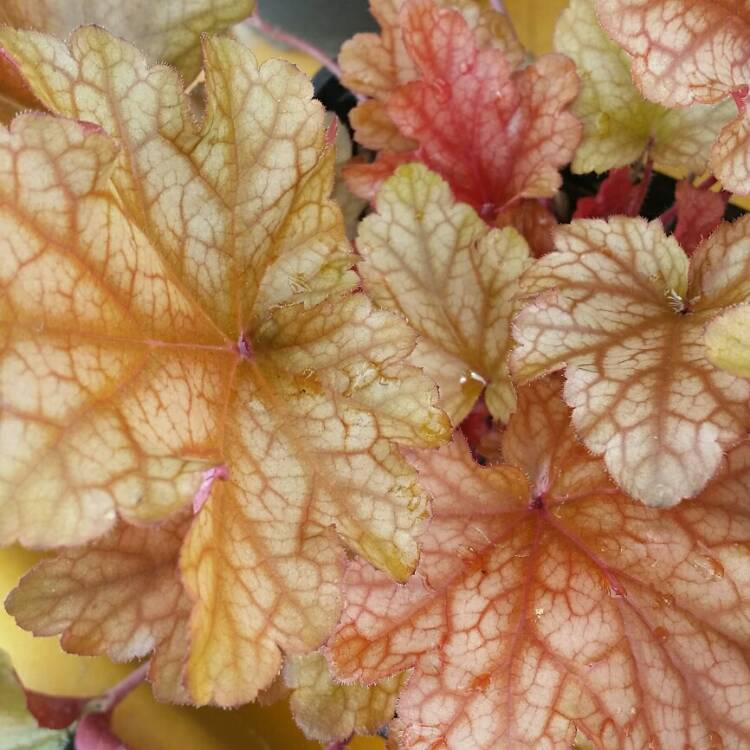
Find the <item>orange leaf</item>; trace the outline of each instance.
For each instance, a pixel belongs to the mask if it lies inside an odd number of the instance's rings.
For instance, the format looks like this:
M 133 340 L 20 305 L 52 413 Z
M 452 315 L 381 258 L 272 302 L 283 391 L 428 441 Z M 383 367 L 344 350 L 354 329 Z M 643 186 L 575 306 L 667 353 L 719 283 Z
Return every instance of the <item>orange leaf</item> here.
M 696 494 L 717 471 L 724 451 L 741 440 L 750 424 L 750 381 L 726 375 L 707 359 L 703 339 L 705 325 L 727 306 L 750 299 L 750 218 L 723 225 L 700 246 L 690 262 L 674 238 L 665 236 L 661 222 L 646 223 L 643 219 L 616 217 L 609 220 L 578 220 L 556 232 L 556 251 L 538 260 L 525 276 L 526 291 L 540 295 L 516 317 L 515 337 L 519 345 L 513 352 L 511 366 L 521 383 L 545 373 L 566 368 L 565 399 L 573 409 L 573 424 L 588 448 L 603 457 L 614 478 L 626 492 L 652 506 L 669 506 Z
M 312 86 L 294 66 L 273 60 L 259 68 L 248 49 L 231 40 L 206 40 L 207 116 L 200 130 L 191 122 L 178 74 L 163 66 L 151 68 L 134 48 L 93 26 L 75 32 L 69 45 L 32 32 L 0 31 L 0 40 L 45 104 L 61 114 L 92 122 L 117 136 L 120 152 L 97 129 L 51 118 L 17 119 L 10 137 L 3 188 L 8 198 L 3 227 L 13 263 L 3 267 L 3 437 L 3 531 L 40 543 L 63 544 L 95 536 L 113 525 L 116 515 L 153 522 L 193 499 L 201 510 L 181 550 L 180 566 L 193 607 L 186 681 L 191 700 L 232 705 L 251 700 L 280 671 L 281 651 L 305 652 L 323 643 L 338 614 L 342 543 L 399 579 L 407 577 L 417 561 L 415 534 L 425 516 L 426 497 L 394 442 L 426 446 L 444 442 L 451 425 L 435 404 L 435 386 L 407 361 L 416 336 L 399 317 L 375 309 L 357 287 L 340 211 L 330 198 L 336 158 L 325 142 L 322 107 L 312 100 Z
M 571 747 L 578 729 L 599 748 L 741 748 L 750 744 L 750 603 L 744 593 L 750 557 L 750 510 L 746 501 L 750 480 L 750 443 L 731 451 L 727 471 L 692 502 L 661 513 L 625 497 L 611 483 L 602 464 L 575 439 L 556 380 L 543 380 L 523 389 L 503 442 L 506 465 L 482 468 L 473 461 L 462 440 L 436 451 L 415 451 L 412 459 L 434 500 L 434 518 L 422 541 L 423 553 L 416 576 L 401 588 L 362 562 L 353 562 L 345 580 L 346 611 L 328 650 L 337 674 L 369 682 L 410 666 L 415 670 L 398 701 L 398 719 L 393 724 L 400 748 L 421 750 Z
M 527 240 L 533 256 L 539 257 L 551 251 L 554 247 L 553 233 L 558 223 L 554 214 L 537 199 L 524 199 L 514 204 L 497 215 L 493 224 L 496 228 L 513 227 Z
M 141 528 L 121 524 L 106 536 L 85 547 L 68 549 L 38 563 L 22 580 L 6 601 L 6 608 L 22 627 L 39 636 L 62 634 L 62 645 L 68 652 L 86 655 L 106 654 L 115 661 L 127 661 L 145 656 L 155 650 L 149 673 L 157 699 L 184 703 L 189 700 L 181 681 L 183 661 L 188 648 L 187 629 L 191 603 L 183 588 L 178 571 L 178 557 L 184 536 L 190 523 L 190 517 L 184 513 L 160 526 Z
M 468 202 L 485 217 L 491 219 L 502 209 L 519 198 L 553 195 L 561 181 L 558 169 L 570 161 L 580 138 L 581 124 L 566 109 L 579 90 L 574 64 L 561 55 L 548 55 L 516 74 L 501 50 L 480 47 L 460 11 L 439 8 L 432 0 L 415 0 L 404 7 L 401 22 L 406 48 L 417 66 L 421 78 L 401 86 L 387 99 L 387 112 L 402 134 L 420 142 L 413 156 L 446 178 L 458 200 Z M 373 180 L 382 179 L 383 165 L 375 162 Z M 368 166 L 359 166 L 358 175 L 366 173 Z
M 694 0 L 676 4 L 668 0 L 598 0 L 599 19 L 609 33 L 631 56 L 635 80 L 646 97 L 667 107 L 682 107 L 694 103 L 713 103 L 730 96 L 736 99 L 740 112 L 737 118 L 725 126 L 714 145 L 711 157 L 711 168 L 727 189 L 737 192 L 750 193 L 750 148 L 745 100 L 750 82 L 747 48 L 750 41 L 750 9 L 744 0 Z

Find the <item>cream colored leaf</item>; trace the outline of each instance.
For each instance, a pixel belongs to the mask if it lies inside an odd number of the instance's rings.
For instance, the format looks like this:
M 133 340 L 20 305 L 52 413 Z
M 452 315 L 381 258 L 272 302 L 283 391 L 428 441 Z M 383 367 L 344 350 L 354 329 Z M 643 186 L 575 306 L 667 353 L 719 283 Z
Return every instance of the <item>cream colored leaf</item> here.
M 512 369 L 522 383 L 545 373 L 566 368 L 565 399 L 573 409 L 573 423 L 588 448 L 603 457 L 615 480 L 630 494 L 653 506 L 669 506 L 696 494 L 717 471 L 724 451 L 740 440 L 750 424 L 750 382 L 722 373 L 705 356 L 703 327 L 726 306 L 750 299 L 750 246 L 746 240 L 750 225 L 746 219 L 723 225 L 697 249 L 691 263 L 675 239 L 665 236 L 661 223 L 615 216 L 608 222 L 583 219 L 557 231 L 557 251 L 537 261 L 526 276 L 527 292 L 540 294 L 517 318 L 514 333 L 519 345 L 512 354 Z
M 422 165 L 414 164 L 400 167 L 378 192 L 377 213 L 369 216 L 361 223 L 357 246 L 363 260 L 359 267 L 367 291 L 380 306 L 403 314 L 421 336 L 411 360 L 439 385 L 441 403 L 456 425 L 461 422 L 483 391 L 492 416 L 505 422 L 515 406 L 515 394 L 506 365 L 511 345 L 510 328 L 518 279 L 529 263 L 529 247 L 514 229 L 490 230 L 469 205 L 456 203 L 446 182 Z
M 105 380 L 104 404 L 84 402 L 91 418 L 129 398 L 149 439 L 175 442 L 182 452 L 164 451 L 172 462 L 198 455 L 179 496 L 167 480 L 159 488 L 176 496 L 172 510 L 192 497 L 201 511 L 183 546 L 180 565 L 193 605 L 186 682 L 191 700 L 236 705 L 251 700 L 279 671 L 282 651 L 300 653 L 320 646 L 339 614 L 338 578 L 345 544 L 400 580 L 408 576 L 418 559 L 414 535 L 426 516 L 426 497 L 393 440 L 423 446 L 442 443 L 451 431 L 446 415 L 435 406 L 436 387 L 406 360 L 416 341 L 413 333 L 398 317 L 376 310 L 359 291 L 339 209 L 330 199 L 336 159 L 325 143 L 322 108 L 312 100 L 312 86 L 294 66 L 274 60 L 258 68 L 250 52 L 236 41 L 206 40 L 207 118 L 199 130 L 190 121 L 177 74 L 164 67 L 149 68 L 134 48 L 91 26 L 74 33 L 69 46 L 32 32 L 0 31 L 0 40 L 46 104 L 58 112 L 96 123 L 115 136 L 122 152 L 88 126 L 42 118 L 34 158 L 18 157 L 19 170 L 37 189 L 12 192 L 28 222 L 9 216 L 8 227 L 19 236 L 14 252 L 37 250 L 40 266 L 7 271 L 12 296 L 0 302 L 6 342 L 27 328 L 39 335 L 39 319 L 78 331 L 100 357 L 154 357 L 155 395 L 146 400 L 108 363 L 72 374 Z M 12 413 L 3 447 L 3 470 L 41 483 L 37 472 L 22 471 L 16 457 L 41 461 Z M 106 492 L 121 474 L 96 432 L 77 439 L 75 449 L 100 461 L 97 490 Z M 62 258 L 71 265 L 70 284 L 78 294 L 70 322 L 60 318 L 53 274 L 41 271 Z M 26 512 L 30 533 L 39 534 L 39 496 L 56 510 L 64 493 L 50 492 L 48 483 L 38 488 L 34 504 L 22 504 L 10 484 L 2 498 L 17 513 Z M 27 408 L 26 421 L 36 426 L 37 414 L 15 376 L 3 382 L 4 389 Z M 143 280 L 121 272 L 140 247 L 152 264 Z M 94 145 L 110 156 L 90 201 Z M 93 515 L 91 495 L 82 491 L 71 502 L 81 519 Z M 71 159 L 52 136 L 60 128 L 83 155 Z M 140 510 L 144 497 L 133 482 L 122 498 Z M 141 484 L 150 444 L 137 443 Z M 45 282 L 50 289 L 37 299 L 20 294 Z M 72 220 L 84 207 L 88 212 L 83 234 Z M 75 436 L 64 413 L 58 420 L 67 440 Z M 115 521 L 111 502 L 97 532 Z M 66 173 L 77 193 L 56 186 Z M 145 322 L 132 316 L 141 304 L 149 309 Z M 44 208 L 59 222 L 46 231 Z M 50 236 L 64 249 L 51 257 Z M 51 448 L 44 471 L 61 452 Z M 36 121 L 26 119 L 16 125 L 24 132 Z M 112 301 L 103 291 L 126 289 Z M 121 250 L 116 230 L 130 241 Z M 171 374 L 176 384 L 160 387 Z
M 712 322 L 708 327 L 706 336 L 707 356 L 715 365 L 735 375 L 750 379 L 750 305 L 740 305 L 730 309 Z
M 390 677 L 371 685 L 351 684 L 340 684 L 332 678 L 325 657 L 319 653 L 289 658 L 284 668 L 284 680 L 292 690 L 290 704 L 295 720 L 309 738 L 325 742 L 344 740 L 353 734 L 374 734 L 393 718 L 397 697 L 408 676 L 407 672 Z
M 580 173 L 591 171 L 604 172 L 612 168 L 628 165 L 647 154 L 659 164 L 688 172 L 702 172 L 706 168 L 712 144 L 721 130 L 737 114 L 733 103 L 728 101 L 712 106 L 698 105 L 672 110 L 645 100 L 632 81 L 628 56 L 610 40 L 599 24 L 595 10 L 595 0 L 573 0 L 559 19 L 555 34 L 555 45 L 558 51 L 566 54 L 575 61 L 581 81 L 581 92 L 572 109 L 584 123 L 584 135 L 573 162 L 573 171 Z

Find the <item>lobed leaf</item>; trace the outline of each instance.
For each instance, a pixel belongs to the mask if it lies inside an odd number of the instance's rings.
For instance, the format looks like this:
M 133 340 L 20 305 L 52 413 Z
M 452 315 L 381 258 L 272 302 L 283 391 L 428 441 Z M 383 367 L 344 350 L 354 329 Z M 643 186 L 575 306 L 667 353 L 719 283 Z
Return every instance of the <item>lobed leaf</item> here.
M 320 652 L 291 658 L 286 662 L 284 669 L 284 680 L 291 690 L 290 705 L 295 720 L 309 738 L 324 742 L 345 741 L 353 734 L 374 734 L 393 718 L 397 697 L 408 675 L 404 673 L 389 677 L 372 685 L 342 684 L 335 681 L 331 675 L 325 658 Z
M 103 533 L 121 516 L 154 522 L 194 499 L 200 511 L 180 551 L 180 568 L 193 609 L 185 681 L 192 702 L 233 705 L 249 701 L 280 671 L 282 649 L 294 654 L 319 647 L 336 621 L 340 605 L 338 582 L 344 551 L 341 543 L 403 580 L 416 564 L 415 532 L 425 518 L 426 497 L 393 441 L 426 446 L 444 442 L 451 426 L 435 404 L 435 386 L 407 361 L 416 336 L 398 317 L 374 309 L 357 285 L 340 210 L 330 199 L 336 159 L 325 143 L 322 108 L 312 100 L 312 86 L 294 66 L 274 60 L 258 68 L 249 50 L 230 39 L 205 41 L 207 110 L 200 130 L 191 123 L 178 74 L 165 67 L 150 68 L 134 48 L 91 26 L 74 33 L 68 46 L 34 32 L 0 31 L 0 42 L 44 104 L 57 113 L 94 123 L 116 137 L 120 150 L 91 127 L 48 118 L 14 120 L 17 160 L 6 181 L 19 209 L 9 212 L 4 227 L 9 258 L 24 258 L 5 268 L 6 294 L 0 307 L 5 349 L 3 430 L 14 453 L 3 452 L 5 518 L 23 517 L 22 536 L 37 543 L 68 544 Z M 17 338 L 38 336 L 45 355 L 20 361 Z M 45 525 L 45 512 L 60 514 L 61 496 L 72 506 L 70 527 Z M 15 175 L 34 184 L 35 190 L 18 190 Z
M 731 225 L 725 223 L 698 248 L 690 262 L 674 238 L 666 237 L 661 223 L 614 216 L 608 223 L 600 220 L 579 220 L 557 230 L 557 251 L 538 260 L 525 276 L 526 291 L 539 295 L 517 316 L 514 332 L 518 345 L 511 357 L 512 370 L 522 383 L 546 373 L 566 368 L 565 400 L 573 409 L 573 425 L 589 449 L 603 458 L 614 479 L 628 494 L 654 506 L 669 506 L 696 494 L 718 470 L 724 451 L 740 441 L 748 429 L 750 382 L 723 373 L 707 359 L 703 341 L 704 327 L 727 306 L 749 299 L 750 247 L 747 242 L 750 222 L 744 218 Z
M 558 169 L 571 159 L 580 136 L 580 124 L 566 109 L 579 90 L 572 63 L 560 55 L 545 56 L 532 65 L 514 74 L 509 60 L 497 49 L 480 47 L 464 17 L 457 10 L 441 9 L 431 0 L 415 0 L 404 7 L 401 23 L 405 46 L 417 66 L 420 78 L 400 86 L 388 98 L 387 112 L 401 133 L 420 143 L 411 160 L 420 160 L 447 180 L 458 200 L 467 202 L 488 219 L 521 198 L 552 195 L 560 184 Z M 383 170 L 382 154 L 370 169 L 373 177 L 372 191 L 382 178 Z M 358 166 L 358 177 L 361 182 L 369 167 Z M 474 123 L 468 131 L 465 123 Z
M 515 406 L 515 395 L 507 364 L 511 343 L 510 327 L 519 277 L 529 263 L 529 250 L 523 238 L 513 229 L 489 229 L 469 205 L 456 203 L 446 182 L 421 164 L 401 166 L 378 193 L 377 212 L 362 220 L 356 245 L 364 260 L 358 266 L 366 289 L 378 306 L 401 313 L 421 336 L 410 360 L 438 384 L 441 404 L 456 425 L 460 423 L 482 393 L 493 417 L 505 422 Z
M 62 635 L 61 644 L 66 651 L 84 655 L 106 655 L 115 661 L 123 662 L 153 654 L 150 664 L 149 676 L 157 699 L 184 704 L 189 698 L 181 682 L 184 656 L 188 649 L 187 632 L 191 603 L 180 580 L 178 566 L 180 549 L 191 520 L 188 514 L 182 513 L 162 525 L 140 528 L 121 523 L 107 535 L 84 547 L 66 549 L 40 562 L 23 577 L 19 585 L 6 599 L 6 609 L 16 620 L 19 626 L 39 636 Z
M 69 731 L 40 728 L 36 720 L 28 710 L 24 691 L 14 672 L 9 658 L 5 652 L 0 651 L 0 749 L 5 750 L 64 750 L 68 745 L 70 738 Z
M 336 674 L 369 682 L 411 667 L 414 671 L 399 700 L 392 731 L 399 747 L 419 750 L 572 747 L 578 731 L 597 747 L 670 749 L 680 747 L 741 748 L 750 743 L 750 603 L 745 595 L 750 552 L 750 513 L 746 502 L 750 478 L 750 446 L 746 442 L 731 451 L 726 472 L 691 503 L 660 512 L 623 496 L 610 481 L 603 465 L 576 440 L 556 380 L 546 379 L 519 390 L 519 405 L 502 440 L 506 465 L 480 467 L 460 439 L 436 451 L 415 451 L 411 457 L 434 500 L 432 523 L 422 538 L 423 554 L 415 577 L 400 588 L 363 562 L 352 562 L 345 583 L 347 608 L 329 647 Z
M 744 105 L 750 73 L 748 62 L 750 43 L 750 9 L 744 0 L 694 0 L 676 4 L 668 0 L 596 0 L 599 17 L 607 32 L 631 55 L 633 77 L 646 98 L 668 107 L 682 107 L 695 103 L 714 103 L 731 96 L 737 99 L 739 114 L 724 126 L 713 146 L 710 161 L 711 169 L 728 190 L 743 193 L 750 193 L 750 155 L 748 145 L 748 128 Z
M 342 69 L 342 82 L 350 89 L 372 98 L 361 102 L 349 113 L 357 142 L 373 150 L 389 149 L 397 152 L 411 150 L 417 146 L 416 142 L 400 133 L 388 114 L 385 106 L 390 95 L 398 86 L 418 78 L 420 73 L 406 46 L 399 16 L 408 3 L 403 0 L 371 0 L 370 9 L 381 28 L 381 34 L 367 33 L 357 34 L 342 46 L 339 56 L 339 63 Z M 501 50 L 515 67 L 523 61 L 524 54 L 507 16 L 495 10 L 489 0 L 440 0 L 440 6 L 455 8 L 461 13 L 472 31 L 477 44 Z
M 572 166 L 574 172 L 583 173 L 590 171 L 604 172 L 612 168 L 625 166 L 646 156 L 664 166 L 689 172 L 703 172 L 706 168 L 711 147 L 721 130 L 734 116 L 735 110 L 731 101 L 712 106 L 696 105 L 672 110 L 645 100 L 632 81 L 628 57 L 607 36 L 597 20 L 594 0 L 573 0 L 558 20 L 555 35 L 555 48 L 575 60 L 581 83 L 581 91 L 571 110 L 583 121 L 583 139 L 576 153 Z

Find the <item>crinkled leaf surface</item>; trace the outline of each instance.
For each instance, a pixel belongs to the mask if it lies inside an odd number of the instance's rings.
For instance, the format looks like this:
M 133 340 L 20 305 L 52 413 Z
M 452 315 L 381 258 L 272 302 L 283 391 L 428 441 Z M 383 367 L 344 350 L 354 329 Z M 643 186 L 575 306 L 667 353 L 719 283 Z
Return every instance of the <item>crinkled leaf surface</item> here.
M 306 655 L 291 657 L 286 663 L 283 671 L 285 683 L 292 689 L 290 704 L 295 720 L 309 738 L 325 742 L 344 740 L 354 734 L 374 734 L 393 718 L 397 696 L 407 677 L 405 672 L 382 680 L 372 685 L 353 684 L 340 684 L 331 676 L 325 656 L 320 653 Z
M 356 139 L 363 146 L 376 150 L 385 149 L 402 151 L 414 148 L 415 142 L 401 134 L 387 113 L 385 106 L 389 96 L 398 86 L 418 78 L 420 73 L 406 46 L 399 18 L 400 11 L 408 4 L 403 0 L 371 0 L 370 9 L 382 29 L 380 34 L 367 33 L 357 34 L 343 45 L 339 57 L 343 75 L 342 82 L 352 90 L 372 98 L 359 103 L 352 111 L 350 116 Z M 476 43 L 483 47 L 491 47 L 501 50 L 509 59 L 514 67 L 523 60 L 524 54 L 507 17 L 493 9 L 489 0 L 440 0 L 440 5 L 457 9 L 462 14 L 473 33 Z
M 554 230 L 558 223 L 556 216 L 543 202 L 537 199 L 523 199 L 510 206 L 496 216 L 493 225 L 498 228 L 513 227 L 522 235 L 527 242 L 532 253 L 536 257 L 540 257 L 554 248 L 553 235 Z
M 502 440 L 506 465 L 480 468 L 461 441 L 435 451 L 414 451 L 413 461 L 434 499 L 432 523 L 423 538 L 423 552 L 416 576 L 401 588 L 364 563 L 354 562 L 346 576 L 346 612 L 329 648 L 336 671 L 343 676 L 370 681 L 412 666 L 414 671 L 399 700 L 394 725 L 401 749 L 429 750 L 570 748 L 579 728 L 597 747 L 637 749 L 718 748 L 741 750 L 750 744 L 750 601 L 746 592 L 750 559 L 750 445 L 745 443 L 728 454 L 728 470 L 695 500 L 668 511 L 656 511 L 621 494 L 610 481 L 602 463 L 577 442 L 555 381 L 545 380 L 519 390 L 519 405 Z
M 675 201 L 677 212 L 677 221 L 673 234 L 687 254 L 691 255 L 703 239 L 707 237 L 720 225 L 725 213 L 729 195 L 725 192 L 715 192 L 694 186 L 690 180 L 683 180 L 677 183 L 675 190 Z
M 421 161 L 447 179 L 457 198 L 470 204 L 486 218 L 492 219 L 503 207 L 521 198 L 552 195 L 560 183 L 559 168 L 570 161 L 580 137 L 580 122 L 566 110 L 579 91 L 573 64 L 561 55 L 549 55 L 515 74 L 512 64 L 501 50 L 480 45 L 463 15 L 457 10 L 439 7 L 433 0 L 416 0 L 404 6 L 400 20 L 405 48 L 416 66 L 419 78 L 396 88 L 387 99 L 386 111 L 400 133 L 418 142 L 418 148 L 409 156 L 399 152 L 398 158 Z M 356 166 L 356 193 L 372 197 L 396 155 L 385 150 L 371 166 Z
M 710 324 L 707 330 L 706 341 L 708 357 L 715 365 L 735 375 L 750 379 L 750 305 L 738 305 L 725 312 Z
M 636 183 L 632 181 L 630 167 L 612 169 L 604 180 L 600 184 L 596 195 L 579 199 L 577 203 L 573 218 L 606 218 L 613 215 L 637 216 L 640 212 L 648 185 L 648 180 L 644 179 Z
M 643 93 L 648 99 L 670 107 L 682 107 L 695 103 L 717 102 L 731 95 L 736 97 L 741 111 L 720 133 L 711 152 L 710 167 L 726 188 L 735 192 L 750 193 L 750 124 L 744 102 L 750 81 L 750 7 L 745 0 L 693 0 L 678 4 L 670 0 L 596 0 L 599 18 L 608 32 L 632 57 L 633 76 Z
M 625 166 L 646 155 L 662 165 L 687 171 L 702 172 L 706 167 L 711 146 L 721 130 L 737 113 L 731 100 L 714 106 L 697 105 L 671 110 L 645 100 L 632 81 L 628 56 L 609 39 L 597 20 L 594 0 L 572 0 L 567 10 L 560 16 L 555 35 L 556 49 L 574 59 L 581 81 L 581 92 L 571 109 L 583 121 L 584 135 L 572 165 L 573 171 L 581 173 L 591 171 L 604 172 L 611 168 Z
M 62 634 L 62 646 L 68 652 L 89 655 L 106 654 L 115 661 L 127 661 L 147 655 L 154 650 L 148 675 L 158 699 L 178 703 L 188 702 L 181 680 L 183 662 L 188 649 L 187 629 L 191 603 L 179 578 L 178 566 L 179 552 L 191 518 L 183 513 L 162 525 L 142 528 L 120 524 L 109 534 L 84 547 L 66 549 L 38 563 L 22 580 L 6 601 L 6 609 L 22 627 L 39 636 Z
M 669 506 L 696 494 L 717 471 L 724 451 L 742 438 L 750 424 L 750 381 L 735 378 L 716 368 L 707 358 L 703 341 L 705 325 L 727 306 L 750 299 L 750 219 L 724 224 L 699 247 L 690 261 L 674 238 L 665 236 L 661 223 L 616 216 L 608 221 L 579 220 L 557 230 L 556 251 L 537 261 L 526 276 L 527 291 L 540 295 L 517 316 L 514 333 L 519 345 L 512 354 L 512 368 L 522 383 L 548 372 L 566 368 L 565 399 L 573 409 L 573 424 L 589 449 L 604 457 L 607 467 L 625 491 L 652 506 Z
M 324 146 L 323 114 L 305 77 L 291 65 L 273 60 L 259 69 L 247 48 L 229 40 L 206 41 L 208 113 L 200 131 L 189 120 L 178 74 L 163 67 L 150 68 L 135 49 L 90 26 L 73 35 L 69 47 L 39 34 L 3 31 L 1 41 L 49 108 L 116 132 L 122 150 L 119 156 L 108 139 L 70 123 L 40 118 L 16 120 L 8 145 L 6 192 L 14 197 L 5 212 L 4 325 L 3 519 L 19 519 L 5 532 L 41 543 L 69 543 L 111 528 L 116 514 L 150 521 L 188 502 L 208 469 L 221 467 L 228 480 L 216 482 L 183 547 L 181 565 L 190 595 L 195 599 L 187 682 L 193 701 L 232 704 L 249 701 L 280 671 L 280 648 L 294 652 L 318 647 L 335 621 L 339 605 L 337 583 L 343 551 L 332 526 L 350 547 L 400 579 L 409 575 L 418 555 L 412 534 L 425 515 L 425 496 L 392 440 L 423 445 L 443 442 L 450 424 L 434 405 L 435 389 L 419 370 L 403 363 L 414 347 L 414 335 L 397 316 L 375 310 L 356 285 L 340 212 L 328 198 L 333 183 L 334 154 Z
M 510 378 L 507 361 L 512 343 L 510 329 L 519 277 L 529 264 L 529 248 L 515 229 L 490 229 L 469 205 L 456 203 L 446 182 L 419 163 L 400 167 L 378 192 L 377 213 L 367 216 L 360 225 L 357 247 L 364 260 L 358 265 L 366 290 L 379 306 L 403 314 L 421 336 L 411 360 L 438 383 L 441 404 L 457 425 L 469 412 L 482 391 L 491 414 L 504 422 L 515 407 L 515 393 Z
M 52 730 L 39 727 L 36 720 L 28 710 L 24 691 L 15 674 L 9 658 L 5 652 L 0 651 L 0 750 L 62 750 L 67 746 L 70 736 L 69 732 L 62 730 Z

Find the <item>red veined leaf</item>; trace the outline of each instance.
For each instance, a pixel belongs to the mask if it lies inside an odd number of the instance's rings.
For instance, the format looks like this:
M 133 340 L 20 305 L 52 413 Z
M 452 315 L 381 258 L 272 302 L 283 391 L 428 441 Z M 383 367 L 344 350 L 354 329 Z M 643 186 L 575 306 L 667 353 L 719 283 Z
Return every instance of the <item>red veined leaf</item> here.
M 415 671 L 400 696 L 393 728 L 401 750 L 570 748 L 579 729 L 596 747 L 665 750 L 684 747 L 740 750 L 750 744 L 750 600 L 747 595 L 747 571 L 750 565 L 750 444 L 744 443 L 729 454 L 726 471 L 695 500 L 668 511 L 657 511 L 625 496 L 612 484 L 602 464 L 577 441 L 556 380 L 546 379 L 519 390 L 519 407 L 503 437 L 504 466 L 480 467 L 472 459 L 462 439 L 435 451 L 413 451 L 412 460 L 434 500 L 432 523 L 422 538 L 423 554 L 415 577 L 400 587 L 363 562 L 353 562 L 344 582 L 347 607 L 328 651 L 337 674 L 368 682 L 410 667 Z
M 420 78 L 397 88 L 388 99 L 387 112 L 402 133 L 420 143 L 413 156 L 444 177 L 459 200 L 469 203 L 488 220 L 520 198 L 551 196 L 561 183 L 558 169 L 570 161 L 580 138 L 580 123 L 566 109 L 579 90 L 573 64 L 562 55 L 549 55 L 517 73 L 500 50 L 479 47 L 468 24 L 459 11 L 439 8 L 432 0 L 415 0 L 404 7 L 401 22 L 406 48 L 417 66 Z M 382 161 L 372 166 L 374 186 L 382 177 L 384 165 Z M 360 177 L 368 168 L 361 165 L 357 170 Z
M 554 247 L 553 233 L 558 223 L 554 214 L 539 199 L 525 199 L 515 203 L 497 215 L 492 225 L 499 228 L 511 226 L 515 228 L 526 240 L 533 256 L 539 257 L 551 251 Z
M 48 108 L 116 133 L 119 149 L 95 127 L 47 117 L 19 118 L 3 136 L 3 230 L 10 262 L 1 267 L 5 294 L 0 302 L 3 363 L 2 527 L 3 538 L 54 545 L 81 543 L 111 529 L 119 516 L 140 523 L 158 521 L 195 500 L 200 511 L 179 554 L 183 578 L 193 603 L 186 681 L 193 702 L 232 705 L 250 700 L 279 673 L 283 652 L 306 652 L 321 645 L 338 616 L 342 542 L 400 578 L 408 577 L 418 557 L 414 534 L 425 518 L 426 497 L 395 443 L 440 444 L 449 432 L 449 420 L 434 404 L 437 389 L 407 359 L 416 336 L 400 318 L 376 309 L 360 291 L 339 209 L 330 199 L 335 163 L 309 81 L 292 65 L 274 60 L 259 68 L 247 47 L 226 39 L 206 40 L 207 115 L 201 129 L 192 124 L 177 73 L 163 66 L 151 68 L 134 48 L 95 27 L 83 27 L 66 44 L 33 32 L 0 31 L 0 42 Z M 226 478 L 199 493 L 204 475 Z
M 649 223 L 639 218 L 614 217 L 609 220 L 578 220 L 556 231 L 556 251 L 536 261 L 523 278 L 526 292 L 539 295 L 516 317 L 514 333 L 518 345 L 511 355 L 512 370 L 521 383 L 555 370 L 566 369 L 565 399 L 573 409 L 574 426 L 588 447 L 603 458 L 616 481 L 629 494 L 653 506 L 670 506 L 696 494 L 717 471 L 724 451 L 741 440 L 750 425 L 750 381 L 730 376 L 708 361 L 703 341 L 705 326 L 727 307 L 750 299 L 750 216 L 722 226 L 700 245 L 690 261 L 675 238 L 666 236 L 660 220 Z

